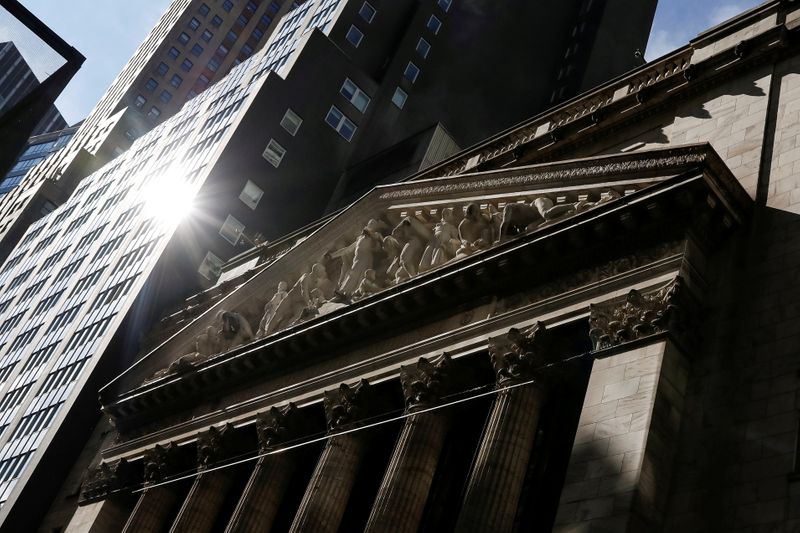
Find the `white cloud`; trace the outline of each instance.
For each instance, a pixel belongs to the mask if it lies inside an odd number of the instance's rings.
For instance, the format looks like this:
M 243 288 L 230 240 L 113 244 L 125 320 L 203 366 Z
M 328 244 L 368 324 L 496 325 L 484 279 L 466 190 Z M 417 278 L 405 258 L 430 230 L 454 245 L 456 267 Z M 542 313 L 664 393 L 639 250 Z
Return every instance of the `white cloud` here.
M 688 43 L 689 37 L 681 32 L 668 31 L 664 30 L 656 30 L 651 34 L 646 51 L 646 60 L 651 61 L 660 57 Z
M 715 26 L 732 18 L 752 7 L 760 2 L 760 0 L 738 0 L 740 1 L 727 2 L 712 9 L 708 17 L 708 22 L 709 26 Z

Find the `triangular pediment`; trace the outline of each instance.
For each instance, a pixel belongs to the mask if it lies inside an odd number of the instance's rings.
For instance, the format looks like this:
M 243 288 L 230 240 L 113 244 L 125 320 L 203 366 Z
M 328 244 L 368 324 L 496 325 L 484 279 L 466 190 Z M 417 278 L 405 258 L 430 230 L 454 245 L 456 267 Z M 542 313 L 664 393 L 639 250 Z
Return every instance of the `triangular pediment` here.
M 518 247 L 554 235 L 585 234 L 589 224 L 638 223 L 643 213 L 668 219 L 671 208 L 679 210 L 706 194 L 723 226 L 739 226 L 751 202 L 727 168 L 708 145 L 693 145 L 663 150 L 629 153 L 506 169 L 378 187 L 316 228 L 277 248 L 264 247 L 263 256 L 272 258 L 258 267 L 257 272 L 138 363 L 137 376 L 148 376 L 145 387 L 152 387 L 254 345 L 271 342 L 320 321 L 353 320 L 355 310 L 372 306 L 376 317 L 382 316 L 378 301 L 434 282 L 449 272 L 466 269 Z M 627 211 L 637 215 L 626 219 Z

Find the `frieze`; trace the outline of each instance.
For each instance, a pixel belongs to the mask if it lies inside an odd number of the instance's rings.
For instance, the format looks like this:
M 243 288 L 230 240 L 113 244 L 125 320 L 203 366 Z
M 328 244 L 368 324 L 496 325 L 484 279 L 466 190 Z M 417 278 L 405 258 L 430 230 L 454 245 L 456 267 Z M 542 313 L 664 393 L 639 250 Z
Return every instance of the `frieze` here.
M 703 163 L 707 157 L 703 154 L 685 154 L 661 158 L 644 159 L 598 165 L 577 167 L 567 169 L 526 174 L 517 176 L 507 176 L 496 178 L 488 178 L 467 182 L 434 184 L 425 186 L 386 192 L 381 195 L 381 199 L 394 200 L 433 195 L 477 191 L 486 191 L 486 189 L 541 184 L 551 182 L 587 178 L 640 171 L 648 171 Z
M 434 363 L 425 358 L 420 358 L 416 364 L 401 367 L 400 376 L 407 411 L 410 412 L 431 407 L 437 404 L 440 399 L 445 387 L 445 382 L 452 370 L 452 361 L 448 353 L 444 353 Z
M 685 328 L 678 322 L 681 320 L 678 302 L 684 287 L 683 279 L 679 276 L 668 284 L 653 292 L 644 294 L 633 288 L 622 303 L 592 304 L 590 308 L 590 336 L 595 352 L 655 334 L 671 330 L 678 332 Z

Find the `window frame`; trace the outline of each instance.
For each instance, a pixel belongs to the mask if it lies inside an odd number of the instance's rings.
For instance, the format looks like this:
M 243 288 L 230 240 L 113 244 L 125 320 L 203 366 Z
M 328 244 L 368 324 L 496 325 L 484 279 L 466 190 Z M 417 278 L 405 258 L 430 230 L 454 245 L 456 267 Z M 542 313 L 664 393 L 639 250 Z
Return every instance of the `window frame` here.
M 398 86 L 395 91 L 393 95 L 391 100 L 393 104 L 399 109 L 403 109 L 406 102 L 408 98 L 408 93 L 400 87 Z M 400 103 L 397 102 L 396 98 L 400 93 L 402 96 L 402 102 Z
M 412 84 L 416 82 L 419 77 L 421 70 L 413 61 L 409 61 L 403 73 L 403 78 Z M 409 70 L 413 68 L 414 72 L 413 77 L 409 77 Z
M 429 41 L 427 41 L 424 37 L 420 37 L 417 44 L 415 48 L 415 52 L 423 59 L 427 59 L 431 49 L 431 45 Z M 420 50 L 420 46 L 424 43 L 423 50 L 424 48 L 424 53 Z
M 303 119 L 289 107 L 286 111 L 280 122 L 280 126 L 292 136 L 296 136 L 297 133 L 302 125 Z M 293 129 L 290 129 L 285 123 L 296 125 Z
M 351 142 L 355 135 L 359 127 L 343 112 L 336 106 L 332 105 L 325 117 L 325 123 L 329 125 L 333 129 L 344 139 L 348 142 Z M 351 126 L 352 132 L 348 138 L 342 131 L 342 125 L 346 125 L 348 124 Z M 329 119 L 333 113 L 339 115 L 336 126 Z
M 340 88 L 339 93 L 345 98 L 363 115 L 371 102 L 371 97 L 349 78 L 345 78 L 345 80 Z M 363 108 L 356 103 L 359 98 L 366 99 L 366 103 L 363 104 Z M 347 92 L 353 92 L 349 97 L 346 91 L 347 84 L 351 85 L 353 90 Z
M 280 165 L 287 152 L 285 148 L 272 137 L 262 153 L 262 157 L 270 163 L 273 167 L 278 168 Z M 276 146 L 278 150 L 275 150 Z
M 352 45 L 354 48 L 358 48 L 363 41 L 364 37 L 364 33 L 355 25 L 351 25 L 347 31 L 345 37 L 348 43 Z M 358 34 L 357 42 L 354 42 L 351 38 L 351 34 L 354 34 L 354 32 Z
M 369 2 L 365 1 L 359 9 L 358 15 L 367 23 L 371 24 L 375 17 L 377 11 L 374 6 L 372 6 Z M 371 14 L 368 18 L 364 13 L 366 7 L 368 11 L 371 10 Z
M 228 214 L 219 231 L 218 230 L 219 235 L 233 246 L 236 246 L 240 241 L 246 227 L 243 223 L 234 217 L 230 214 Z M 236 234 L 236 238 L 233 242 L 223 231 L 229 223 L 233 226 L 238 228 L 232 233 Z M 237 227 L 237 223 L 239 227 Z
M 438 35 L 440 31 L 443 24 L 439 18 L 432 14 L 429 18 L 426 24 L 426 29 L 435 35 Z M 435 21 L 435 28 L 430 25 Z
M 265 191 L 251 180 L 249 178 L 245 184 L 240 193 L 239 198 L 244 204 L 252 210 L 255 210 L 263 197 Z M 251 186 L 259 191 L 255 200 L 253 195 L 245 195 L 247 188 Z

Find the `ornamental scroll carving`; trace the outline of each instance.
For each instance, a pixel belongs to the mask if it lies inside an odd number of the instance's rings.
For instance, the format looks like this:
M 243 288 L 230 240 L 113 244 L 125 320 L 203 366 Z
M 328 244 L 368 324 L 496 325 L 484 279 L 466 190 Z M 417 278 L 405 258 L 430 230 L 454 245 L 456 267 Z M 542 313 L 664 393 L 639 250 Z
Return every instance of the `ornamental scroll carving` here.
M 434 362 L 422 357 L 416 364 L 408 366 L 401 366 L 400 378 L 406 405 L 406 411 L 410 412 L 431 407 L 437 404 L 446 387 L 445 383 L 452 371 L 452 361 L 446 352 Z
M 285 443 L 296 436 L 302 433 L 304 416 L 294 403 L 290 403 L 282 407 L 272 407 L 267 412 L 259 414 L 256 420 L 256 428 L 258 436 L 259 448 L 260 453 L 264 453 L 280 445 Z
M 524 329 L 512 328 L 506 335 L 491 339 L 488 348 L 493 368 L 495 372 L 498 386 L 503 387 L 541 377 L 548 369 L 549 365 L 559 362 L 559 357 L 563 356 L 551 334 L 542 323 L 538 322 L 532 326 Z
M 602 350 L 651 335 L 669 330 L 676 332 L 686 329 L 680 321 L 681 317 L 679 302 L 683 299 L 684 283 L 682 277 L 677 277 L 672 281 L 654 292 L 644 294 L 634 289 L 630 291 L 623 303 L 590 305 L 590 335 L 594 351 Z
M 197 453 L 198 469 L 203 470 L 231 455 L 235 446 L 235 431 L 232 424 L 226 424 L 220 428 L 212 426 L 206 431 L 199 434 L 197 442 Z
M 177 473 L 179 469 L 179 465 L 177 460 L 178 450 L 176 445 L 170 443 L 164 446 L 158 445 L 145 451 L 143 460 L 144 466 L 144 479 L 146 484 L 151 484 L 158 483 Z
M 121 489 L 124 485 L 129 472 L 129 464 L 123 459 L 111 462 L 103 462 L 88 471 L 84 480 L 82 487 L 82 500 L 103 498 L 107 497 L 111 493 Z
M 369 404 L 374 398 L 369 383 L 365 380 L 361 380 L 355 385 L 342 384 L 335 391 L 324 391 L 324 407 L 328 430 L 334 432 L 352 428 L 365 418 L 367 412 L 371 411 Z

